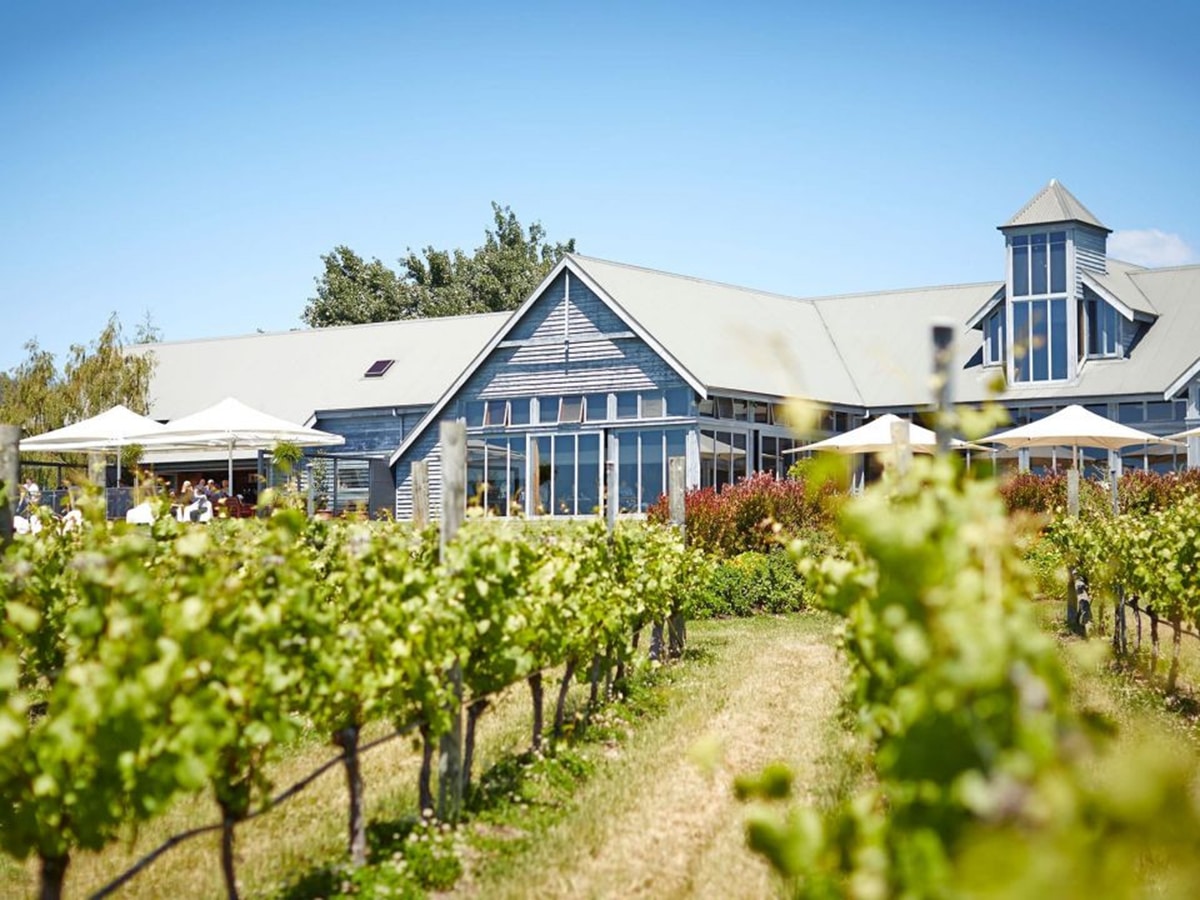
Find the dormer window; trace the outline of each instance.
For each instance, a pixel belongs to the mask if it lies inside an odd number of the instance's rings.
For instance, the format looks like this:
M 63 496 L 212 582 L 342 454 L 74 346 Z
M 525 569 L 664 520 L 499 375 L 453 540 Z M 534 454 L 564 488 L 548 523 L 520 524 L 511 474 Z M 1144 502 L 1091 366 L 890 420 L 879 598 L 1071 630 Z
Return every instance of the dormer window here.
M 1083 303 L 1086 322 L 1086 352 L 1088 357 L 1117 357 L 1121 355 L 1119 314 L 1113 306 L 1101 299 L 1090 297 Z
M 983 359 L 985 365 L 996 365 L 1005 363 L 1006 333 L 1006 310 L 1002 303 L 983 319 Z

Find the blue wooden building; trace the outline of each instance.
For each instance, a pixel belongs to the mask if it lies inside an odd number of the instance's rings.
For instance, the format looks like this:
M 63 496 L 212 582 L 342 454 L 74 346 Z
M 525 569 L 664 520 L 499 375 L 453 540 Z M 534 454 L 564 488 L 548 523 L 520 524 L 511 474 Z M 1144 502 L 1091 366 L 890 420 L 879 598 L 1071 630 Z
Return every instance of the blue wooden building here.
M 439 483 L 438 423 L 446 418 L 466 420 L 473 500 L 499 515 L 584 516 L 596 514 L 607 491 L 608 454 L 615 453 L 613 493 L 621 513 L 641 513 L 664 491 L 668 457 L 685 456 L 689 486 L 721 486 L 755 471 L 785 472 L 796 439 L 782 420 L 781 405 L 788 396 L 805 396 L 825 406 L 824 432 L 842 432 L 886 411 L 915 416 L 929 405 L 929 326 L 934 319 L 958 322 L 956 398 L 971 403 L 990 397 L 997 374 L 1006 384 L 1000 396 L 1017 423 L 1031 421 L 1072 402 L 1161 435 L 1200 425 L 1200 265 L 1152 270 L 1111 259 L 1107 252 L 1108 228 L 1065 188 L 1053 180 L 1001 226 L 995 279 L 976 283 L 816 298 L 785 296 L 576 255 L 566 257 L 516 312 L 155 345 L 153 413 L 162 420 L 185 414 L 229 393 L 275 414 L 346 435 L 345 469 L 375 483 L 371 506 L 379 505 L 385 485 L 398 517 L 412 513 L 412 462 L 427 461 L 435 510 Z M 1135 448 L 1096 461 L 1107 468 L 1200 466 L 1200 444 L 1194 440 L 1186 453 Z

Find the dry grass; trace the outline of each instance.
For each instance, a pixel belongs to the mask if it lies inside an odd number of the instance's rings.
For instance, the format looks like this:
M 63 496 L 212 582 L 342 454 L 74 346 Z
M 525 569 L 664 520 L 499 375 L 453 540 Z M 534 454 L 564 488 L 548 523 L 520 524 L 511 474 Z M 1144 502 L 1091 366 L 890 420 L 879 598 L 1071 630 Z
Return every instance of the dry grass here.
M 246 897 L 273 895 L 281 885 L 301 874 L 344 857 L 346 845 L 346 793 L 343 769 L 338 765 L 281 807 L 237 828 L 238 878 Z M 167 814 L 146 825 L 132 841 L 115 844 L 100 853 L 78 853 L 72 859 L 66 882 L 67 898 L 87 897 L 171 835 L 220 820 L 216 807 L 208 795 L 179 801 Z M 225 895 L 219 865 L 219 836 L 213 832 L 171 849 L 118 893 L 120 898 L 209 898 Z M 419 750 L 403 737 L 374 749 L 362 757 L 368 821 L 393 820 L 415 811 Z M 500 698 L 494 709 L 480 721 L 477 765 L 488 766 L 498 755 L 529 739 L 524 731 L 528 717 L 528 693 L 516 687 Z M 337 753 L 333 747 L 314 738 L 291 748 L 272 771 L 278 790 L 299 780 Z M 38 868 L 33 860 L 23 868 L 10 863 L 0 873 L 0 897 L 36 897 Z M 387 729 L 377 728 L 364 733 L 364 741 L 380 736 Z
M 692 626 L 691 642 L 712 664 L 693 666 L 672 686 L 670 707 L 617 748 L 609 748 L 608 759 L 581 789 L 569 813 L 537 841 L 536 852 L 464 884 L 459 893 L 488 897 L 761 897 L 771 894 L 775 886 L 764 862 L 744 849 L 743 808 L 731 794 L 733 773 L 752 771 L 771 761 L 782 760 L 795 767 L 799 795 L 822 793 L 828 747 L 836 744 L 836 716 L 842 672 L 834 647 L 830 618 L 809 616 L 729 621 Z M 713 741 L 722 748 L 721 764 L 708 775 L 691 758 L 697 745 Z

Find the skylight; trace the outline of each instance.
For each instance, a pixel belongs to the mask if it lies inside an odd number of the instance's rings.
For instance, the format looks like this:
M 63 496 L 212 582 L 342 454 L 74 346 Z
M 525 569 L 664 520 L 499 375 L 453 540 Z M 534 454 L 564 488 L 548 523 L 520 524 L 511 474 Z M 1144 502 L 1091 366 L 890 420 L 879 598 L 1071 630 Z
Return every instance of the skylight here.
M 375 378 L 382 377 L 391 367 L 395 361 L 394 359 L 382 359 L 374 362 L 364 373 L 364 377 L 371 378 Z

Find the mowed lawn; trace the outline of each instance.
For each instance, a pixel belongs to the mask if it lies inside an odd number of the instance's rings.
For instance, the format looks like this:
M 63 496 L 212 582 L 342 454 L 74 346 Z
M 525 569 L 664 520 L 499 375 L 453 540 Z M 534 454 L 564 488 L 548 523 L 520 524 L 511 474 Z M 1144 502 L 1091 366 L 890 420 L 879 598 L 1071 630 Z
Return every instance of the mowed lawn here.
M 646 713 L 622 724 L 614 738 L 581 741 L 572 750 L 586 759 L 591 773 L 558 802 L 553 817 L 531 824 L 515 852 L 492 854 L 474 849 L 465 855 L 465 873 L 452 895 L 488 897 L 761 897 L 774 890 L 766 865 L 744 848 L 744 807 L 732 797 L 732 777 L 780 759 L 796 768 L 798 793 L 821 803 L 836 789 L 847 739 L 836 723 L 844 668 L 838 656 L 832 617 L 811 614 L 691 623 L 688 656 L 654 681 Z M 300 876 L 343 859 L 346 828 L 344 776 L 338 766 L 284 806 L 238 828 L 238 873 L 245 897 L 271 897 Z M 178 802 L 168 814 L 142 827 L 138 834 L 97 854 L 74 855 L 67 879 L 67 897 L 86 897 L 169 836 L 217 820 L 216 808 L 208 796 Z M 215 833 L 174 848 L 116 894 L 126 898 L 208 898 L 224 895 Z M 369 821 L 396 821 L 415 811 L 419 751 L 409 740 L 395 740 L 362 758 Z M 527 748 L 530 716 L 528 691 L 515 687 L 480 722 L 477 773 Z M 291 784 L 334 755 L 334 749 L 316 737 L 291 749 L 273 771 L 279 788 Z M 37 883 L 35 861 L 23 866 L 6 860 L 0 864 L 0 897 L 35 896 Z M 583 703 L 586 687 L 572 689 L 576 705 Z M 548 704 L 558 686 L 555 678 L 547 685 Z M 485 827 L 468 820 L 464 829 Z

